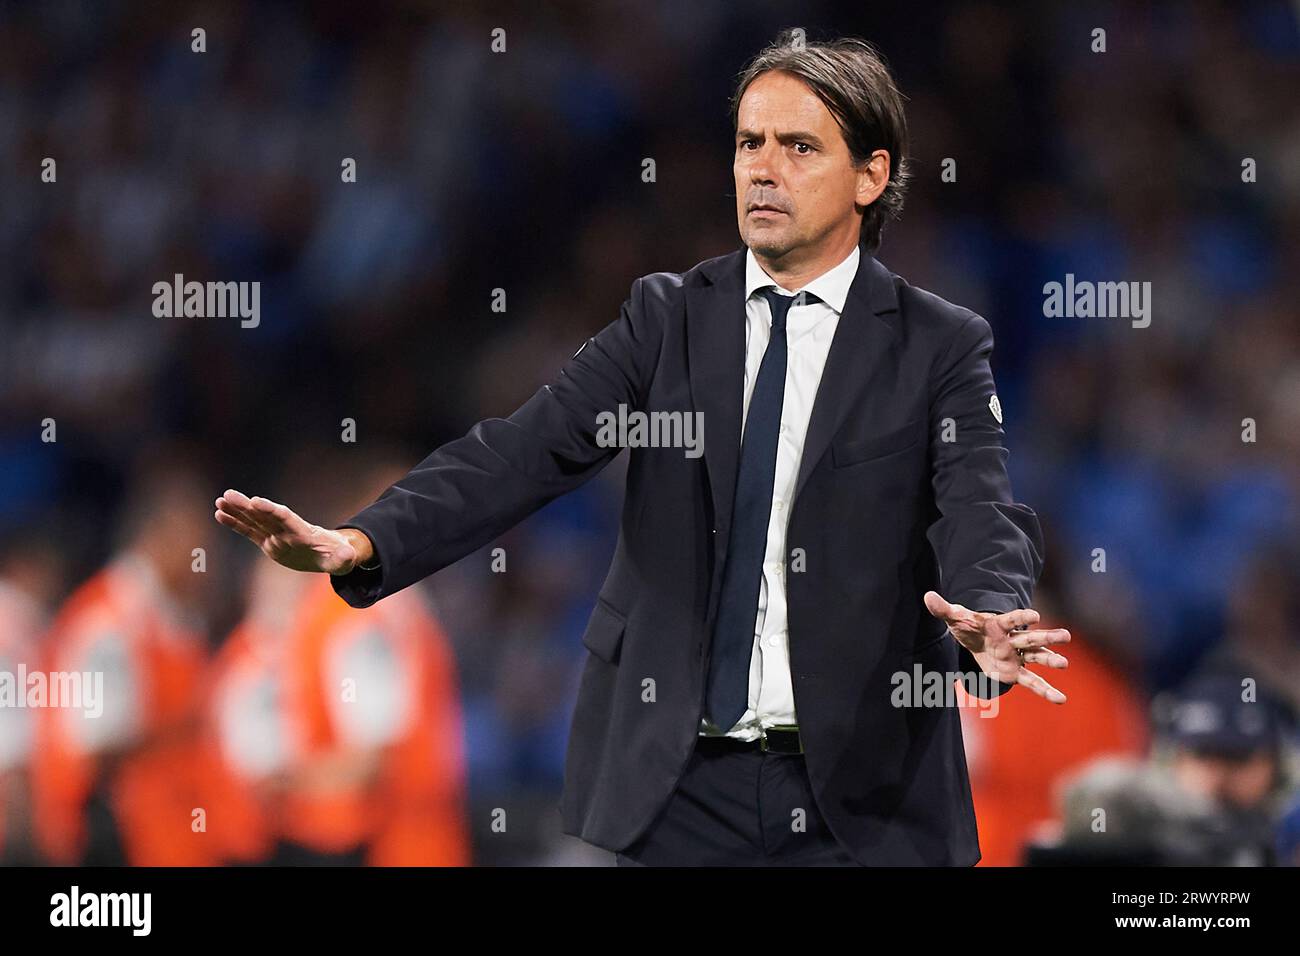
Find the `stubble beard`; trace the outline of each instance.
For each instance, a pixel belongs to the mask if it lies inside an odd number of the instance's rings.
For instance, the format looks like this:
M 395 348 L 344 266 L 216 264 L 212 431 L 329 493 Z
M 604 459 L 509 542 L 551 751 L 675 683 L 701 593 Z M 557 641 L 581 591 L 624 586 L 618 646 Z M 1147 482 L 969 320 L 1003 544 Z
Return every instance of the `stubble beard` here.
M 770 260 L 777 260 L 791 251 L 796 245 L 794 238 L 785 229 L 779 232 L 762 228 L 749 227 L 746 231 L 745 239 L 747 247 L 756 255 L 761 255 Z

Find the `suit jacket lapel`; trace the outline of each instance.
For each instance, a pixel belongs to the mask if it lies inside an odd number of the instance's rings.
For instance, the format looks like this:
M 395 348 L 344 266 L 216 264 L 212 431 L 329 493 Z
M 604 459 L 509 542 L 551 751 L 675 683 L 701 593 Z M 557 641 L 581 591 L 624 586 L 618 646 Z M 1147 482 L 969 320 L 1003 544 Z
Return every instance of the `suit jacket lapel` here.
M 715 515 L 729 522 L 733 502 L 741 439 L 745 338 L 744 249 L 702 264 L 697 281 L 686 284 L 689 373 L 693 406 L 704 415 L 704 454 Z M 897 296 L 888 270 L 871 256 L 863 254 L 835 333 L 813 407 L 796 483 L 795 502 L 815 464 L 820 460 L 848 412 L 873 379 L 880 364 L 889 360 L 897 338 Z
M 686 285 L 688 351 L 691 392 L 696 410 L 703 413 L 704 431 L 704 456 L 715 514 L 721 520 L 729 523 L 736 480 L 741 434 L 745 347 L 744 273 L 746 252 L 742 250 L 702 264 L 697 281 Z
M 812 469 L 820 460 L 851 409 L 862 405 L 860 397 L 872 384 L 879 369 L 894 360 L 893 352 L 898 342 L 896 293 L 888 270 L 875 259 L 864 253 L 841 314 L 818 388 L 804 444 L 791 507 L 796 503 Z

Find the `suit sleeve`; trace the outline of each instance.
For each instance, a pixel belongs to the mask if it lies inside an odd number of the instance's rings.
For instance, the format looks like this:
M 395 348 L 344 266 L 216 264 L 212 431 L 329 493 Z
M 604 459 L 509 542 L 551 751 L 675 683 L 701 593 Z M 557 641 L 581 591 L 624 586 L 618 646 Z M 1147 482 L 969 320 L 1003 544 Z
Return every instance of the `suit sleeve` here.
M 451 564 L 488 543 L 549 502 L 588 481 L 616 456 L 620 448 L 597 445 L 598 413 L 616 412 L 621 402 L 631 411 L 642 406 L 662 339 L 662 318 L 646 309 L 644 276 L 635 281 L 617 319 L 582 345 L 555 378 L 506 419 L 492 418 L 479 422 L 465 436 L 441 446 L 383 492 L 375 502 L 336 527 L 359 529 L 374 545 L 379 567 L 330 577 L 335 590 L 350 606 L 364 608 Z
M 939 516 L 927 532 L 938 562 L 944 598 L 974 610 L 1000 613 L 1031 606 L 1032 590 L 1042 570 L 1044 548 L 1040 525 L 1034 510 L 1014 501 L 1006 467 L 1009 453 L 1004 444 L 1004 431 L 990 404 L 996 390 L 989 362 L 994 342 L 988 321 L 970 312 L 935 371 L 931 408 L 932 481 Z M 979 668 L 970 652 L 959 646 L 961 670 L 979 672 Z M 996 696 L 1016 685 L 997 682 Z

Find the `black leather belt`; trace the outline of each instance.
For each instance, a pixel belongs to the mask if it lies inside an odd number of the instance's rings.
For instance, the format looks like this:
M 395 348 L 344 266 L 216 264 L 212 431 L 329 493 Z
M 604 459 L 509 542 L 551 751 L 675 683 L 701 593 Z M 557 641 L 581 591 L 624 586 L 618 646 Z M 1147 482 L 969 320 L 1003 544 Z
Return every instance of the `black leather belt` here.
M 785 728 L 773 727 L 765 729 L 764 736 L 751 740 L 743 740 L 735 737 L 711 735 L 699 735 L 696 748 L 706 753 L 715 753 L 745 751 L 756 751 L 784 754 L 803 754 L 801 737 L 797 728 Z

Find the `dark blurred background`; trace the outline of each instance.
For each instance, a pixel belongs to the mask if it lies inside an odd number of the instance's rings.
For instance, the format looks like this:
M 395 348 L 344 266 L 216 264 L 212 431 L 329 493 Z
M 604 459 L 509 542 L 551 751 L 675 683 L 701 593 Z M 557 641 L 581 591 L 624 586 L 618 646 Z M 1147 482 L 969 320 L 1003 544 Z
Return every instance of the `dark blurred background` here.
M 174 722 L 203 758 L 194 783 L 209 829 L 178 823 L 175 840 L 206 844 L 189 862 L 603 863 L 609 856 L 560 834 L 557 804 L 584 624 L 612 553 L 621 499 L 622 461 L 509 533 L 503 574 L 487 548 L 412 589 L 421 602 L 374 640 L 327 636 L 342 624 L 278 578 L 256 589 L 256 549 L 211 522 L 212 500 L 228 486 L 284 502 L 320 524 L 341 521 L 436 446 L 520 405 L 617 312 L 636 276 L 686 268 L 737 248 L 727 100 L 741 66 L 783 27 L 869 38 L 892 64 L 908 103 L 914 178 L 902 220 L 888 227 L 878 259 L 910 281 L 988 318 L 1017 498 L 1039 511 L 1050 548 L 1036 607 L 1074 632 L 1063 709 L 1014 693 L 997 719 L 965 721 L 985 863 L 1022 863 L 1027 842 L 1047 854 L 1097 849 L 1070 814 L 1131 801 L 1163 819 L 1196 820 L 1210 862 L 1295 862 L 1293 712 L 1300 703 L 1300 520 L 1300 3 L 829 3 L 90 3 L 0 4 L 0 671 L 85 659 L 84 646 L 118 648 L 110 672 L 134 688 L 187 687 L 173 713 L 147 704 L 110 739 L 87 743 L 45 711 L 0 708 L 0 852 L 12 862 L 152 862 L 150 836 L 133 824 L 131 779 L 172 779 L 149 755 Z M 330 709 L 328 681 L 304 698 L 268 651 L 257 685 L 230 647 L 255 624 L 310 680 L 356 648 L 373 688 L 410 678 L 392 661 L 436 647 L 437 707 L 374 714 L 365 734 Z M 162 542 L 206 555 L 205 574 L 149 576 L 172 624 L 198 637 L 184 667 L 166 669 L 145 638 L 117 635 L 139 615 L 103 616 L 94 582 L 129 555 L 146 564 Z M 1069 274 L 1091 280 L 1150 281 L 1154 305 L 1148 329 L 1117 318 L 1044 318 L 1043 285 Z M 186 280 L 260 281 L 261 323 L 244 329 L 237 318 L 155 318 L 153 283 Z M 1204 689 L 1208 673 L 1256 688 L 1270 719 L 1239 721 L 1240 695 Z M 1139 848 L 1118 834 L 1104 846 L 1165 862 L 1192 839 L 1175 825 L 1165 845 Z M 1176 716 L 1185 704 L 1231 731 L 1206 742 Z M 396 804 L 409 807 L 413 837 L 380 832 Z M 262 709 L 221 701 L 245 686 Z M 141 488 L 196 489 L 171 503 Z M 379 841 L 429 852 L 384 857 Z M 956 159 L 956 182 L 940 181 L 944 158 Z M 341 181 L 343 159 L 356 159 L 356 182 Z

